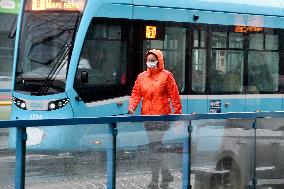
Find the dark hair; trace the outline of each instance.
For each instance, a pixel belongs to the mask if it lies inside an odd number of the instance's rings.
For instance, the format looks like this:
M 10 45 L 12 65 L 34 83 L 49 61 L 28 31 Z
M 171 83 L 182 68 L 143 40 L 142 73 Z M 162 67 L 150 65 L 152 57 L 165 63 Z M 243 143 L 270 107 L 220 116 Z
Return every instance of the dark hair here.
M 155 53 L 148 51 L 145 56 L 145 63 L 147 59 L 147 56 L 151 54 L 155 56 L 158 61 L 158 57 Z

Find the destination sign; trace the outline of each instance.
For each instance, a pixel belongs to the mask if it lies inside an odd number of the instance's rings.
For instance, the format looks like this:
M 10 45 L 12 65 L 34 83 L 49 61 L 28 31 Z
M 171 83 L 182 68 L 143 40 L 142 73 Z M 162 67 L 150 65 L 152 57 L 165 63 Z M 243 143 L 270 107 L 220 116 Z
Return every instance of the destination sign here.
M 26 10 L 39 11 L 52 10 L 56 10 L 75 11 L 83 11 L 85 4 L 85 0 L 29 0 L 31 1 L 27 1 L 26 8 Z
M 256 32 L 262 32 L 263 30 L 263 28 L 261 27 L 245 26 L 235 26 L 235 32 L 241 33 Z

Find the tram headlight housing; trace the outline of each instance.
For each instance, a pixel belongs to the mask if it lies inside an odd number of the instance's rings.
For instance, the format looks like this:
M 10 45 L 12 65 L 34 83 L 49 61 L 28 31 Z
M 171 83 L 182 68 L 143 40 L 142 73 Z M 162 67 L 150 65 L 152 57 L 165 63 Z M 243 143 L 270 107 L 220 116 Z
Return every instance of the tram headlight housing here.
M 67 104 L 68 104 L 70 100 L 67 98 L 63 98 L 65 99 L 55 100 L 57 101 L 52 101 L 48 103 L 48 110 L 50 111 L 62 108 L 63 107 Z
M 13 97 L 12 96 L 12 100 L 15 105 L 19 108 L 25 110 L 26 110 L 26 102 L 23 100 Z

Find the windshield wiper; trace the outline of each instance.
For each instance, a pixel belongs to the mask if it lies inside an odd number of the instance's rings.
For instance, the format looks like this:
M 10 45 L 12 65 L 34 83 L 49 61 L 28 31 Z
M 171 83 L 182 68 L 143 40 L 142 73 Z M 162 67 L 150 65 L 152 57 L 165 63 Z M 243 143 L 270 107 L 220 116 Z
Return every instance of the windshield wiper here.
M 39 89 L 38 93 L 40 94 L 38 95 L 44 95 L 48 90 L 53 81 L 56 77 L 56 73 L 59 73 L 60 71 L 68 61 L 69 60 L 65 61 L 66 58 L 69 54 L 71 47 L 71 45 L 66 45 L 66 48 L 62 49 L 62 50 L 59 57 L 56 62 L 51 69 L 51 70 L 48 75 L 44 81 L 42 85 Z
M 69 54 L 69 53 L 71 50 L 71 46 L 72 45 L 68 44 L 64 46 L 67 48 L 63 48 L 61 52 L 59 53 L 59 57 L 56 62 L 53 66 L 50 72 L 42 85 L 39 90 L 39 95 L 44 95 L 49 89 L 53 81 L 56 77 L 56 73 L 59 73 L 66 63 L 69 62 L 69 57 L 68 60 L 64 61 Z M 76 34 L 75 33 L 78 26 L 80 16 L 77 16 L 77 18 L 74 27 L 73 32 L 71 33 L 70 34 L 68 38 L 69 38 L 71 34 L 73 34 L 71 41 L 73 43 Z M 66 68 L 65 78 L 66 77 L 68 68 L 68 65 Z M 69 39 L 66 40 L 69 41 Z M 55 78 L 54 76 L 55 74 Z

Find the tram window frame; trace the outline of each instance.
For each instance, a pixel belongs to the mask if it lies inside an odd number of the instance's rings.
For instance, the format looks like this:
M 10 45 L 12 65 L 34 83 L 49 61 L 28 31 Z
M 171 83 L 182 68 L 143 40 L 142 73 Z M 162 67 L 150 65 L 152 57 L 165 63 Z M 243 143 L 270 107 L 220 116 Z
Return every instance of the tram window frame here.
M 129 20 L 121 19 L 93 18 L 90 24 L 86 34 L 80 55 L 79 62 L 76 71 L 76 75 L 74 81 L 74 88 L 80 97 L 84 102 L 92 102 L 101 100 L 105 100 L 128 95 L 130 90 L 127 69 L 129 65 L 128 51 L 129 41 Z M 98 49 L 93 53 L 84 49 L 93 49 L 87 47 L 87 40 L 89 40 L 92 45 L 100 43 L 100 45 L 103 49 L 102 51 L 106 54 L 102 56 L 101 67 L 102 69 L 98 71 L 102 74 L 102 78 L 98 78 L 97 81 L 94 78 L 92 84 L 90 81 L 86 82 L 81 82 L 81 73 L 84 71 L 88 73 L 90 79 L 90 71 L 94 72 L 91 77 L 96 75 L 96 68 L 100 68 L 100 66 L 94 65 L 99 61 L 94 61 L 94 64 L 91 63 L 91 69 L 85 68 L 80 68 L 80 60 L 83 54 L 87 54 L 88 58 L 93 57 L 94 60 L 99 59 L 97 52 L 101 51 Z M 115 43 L 120 41 L 120 45 L 125 46 L 120 54 L 115 57 L 120 60 L 124 59 L 125 64 L 121 62 L 116 61 L 119 68 L 116 67 L 111 70 L 107 68 L 105 62 L 111 62 L 105 59 L 109 56 L 108 52 L 114 52 L 111 48 L 115 48 L 115 45 L 110 45 L 110 43 Z M 95 36 L 90 36 L 96 33 L 96 26 L 105 24 L 107 28 L 107 36 L 103 37 Z M 121 34 L 116 33 L 122 38 L 110 36 L 110 27 L 121 27 Z M 111 75 L 117 78 L 113 80 L 108 75 L 113 69 L 117 69 Z M 113 58 L 112 64 L 114 63 L 115 55 L 112 54 Z M 102 80 L 107 82 L 105 84 L 101 84 Z M 107 42 L 107 48 L 103 48 Z
M 276 29 L 267 28 L 263 28 L 263 31 L 259 32 L 251 32 L 247 33 L 249 42 L 248 51 L 248 58 L 247 62 L 248 66 L 248 82 L 247 93 L 252 94 L 258 94 L 256 93 L 265 94 L 271 94 L 280 92 L 280 67 L 281 63 L 280 50 L 280 30 Z M 268 40 L 267 35 L 277 36 L 278 40 L 274 42 L 276 42 L 277 48 L 272 45 L 270 50 L 267 46 Z M 262 46 L 252 46 L 251 43 L 253 35 L 259 35 L 262 39 L 262 43 L 258 43 Z M 278 64 L 272 63 L 267 59 L 270 58 Z M 258 63 L 255 62 L 258 61 Z
M 237 47 L 231 46 L 230 42 L 231 42 L 230 34 L 238 34 L 234 30 L 235 26 L 213 25 L 209 25 L 210 30 L 209 35 L 210 40 L 209 49 L 210 54 L 209 69 L 209 75 L 210 79 L 208 84 L 209 88 L 210 94 L 239 94 L 243 93 L 244 88 L 243 86 L 244 76 L 243 74 L 245 66 L 245 51 L 244 38 L 244 34 L 240 34 L 241 36 L 241 46 Z M 224 38 L 223 45 L 219 47 L 220 46 L 213 46 L 213 41 L 214 43 L 213 37 L 214 33 L 219 33 L 224 34 Z M 219 67 L 212 61 L 214 57 L 218 59 L 220 64 Z M 233 66 L 232 61 L 238 59 L 238 63 Z M 238 56 L 234 58 L 235 54 Z M 220 56 L 220 59 L 217 57 Z
M 208 76 L 207 78 L 208 68 L 207 62 L 208 60 L 208 29 L 207 25 L 201 24 L 193 24 L 191 25 L 190 26 L 190 38 L 189 42 L 190 46 L 189 50 L 190 58 L 191 65 L 189 73 L 190 73 L 190 81 L 189 79 L 190 85 L 189 83 L 190 90 L 189 90 L 191 94 L 205 94 L 207 91 L 207 86 L 206 88 Z

